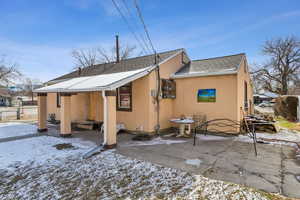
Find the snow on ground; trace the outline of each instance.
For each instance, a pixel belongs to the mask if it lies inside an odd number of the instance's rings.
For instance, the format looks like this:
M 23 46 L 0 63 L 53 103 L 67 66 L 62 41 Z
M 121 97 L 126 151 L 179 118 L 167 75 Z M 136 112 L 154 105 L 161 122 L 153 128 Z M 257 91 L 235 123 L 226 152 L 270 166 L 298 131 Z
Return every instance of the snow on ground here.
M 126 142 L 120 145 L 123 146 L 138 146 L 153 145 L 166 144 L 168 145 L 176 143 L 184 143 L 188 141 L 182 140 L 178 140 L 166 139 L 162 139 L 161 137 L 157 137 L 153 139 L 148 141 L 132 141 Z
M 0 143 L 0 168 L 5 168 L 9 166 L 12 166 L 17 163 L 33 162 L 43 162 L 49 159 L 58 158 L 64 158 L 75 153 L 88 151 L 91 148 L 95 146 L 94 143 L 88 142 L 79 142 L 74 139 L 68 140 L 61 138 L 45 136 L 36 137 Z M 65 143 L 70 143 L 75 147 L 59 150 L 53 145 L 62 144 Z
M 233 138 L 234 137 L 225 137 L 221 136 L 207 135 L 197 135 L 196 138 L 202 141 L 216 141 L 229 140 Z
M 300 143 L 300 134 L 299 132 L 286 129 L 282 129 L 277 133 L 272 133 L 274 134 L 268 133 L 256 133 L 256 136 L 258 140 L 265 138 L 266 139 L 271 139 L 282 140 L 294 142 Z M 240 135 L 234 140 L 237 141 L 244 142 L 248 142 L 252 143 L 254 141 L 248 136 L 244 135 Z M 297 147 L 298 146 L 294 143 L 287 142 L 281 141 L 266 141 L 267 143 L 272 144 L 278 144 L 289 145 L 295 147 Z
M 33 165 L 29 162 L 12 169 L 4 169 L 0 170 L 0 199 L 127 199 L 198 199 L 266 199 L 263 193 L 234 184 L 213 180 L 199 176 L 195 176 L 177 169 L 168 168 L 153 164 L 149 162 L 141 161 L 125 157 L 112 151 L 107 151 L 87 159 L 80 159 L 80 153 L 76 153 L 72 156 L 57 158 Z
M 10 123 L 0 123 L 0 139 L 11 137 L 20 136 L 31 134 L 33 134 L 37 132 L 37 126 L 32 124 L 26 123 L 12 122 L 8 122 Z

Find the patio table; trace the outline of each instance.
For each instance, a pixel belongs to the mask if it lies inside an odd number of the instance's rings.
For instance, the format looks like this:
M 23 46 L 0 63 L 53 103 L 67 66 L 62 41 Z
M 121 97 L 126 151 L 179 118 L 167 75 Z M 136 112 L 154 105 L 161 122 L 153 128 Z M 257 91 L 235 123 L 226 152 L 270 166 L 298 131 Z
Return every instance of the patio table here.
M 185 128 L 187 125 L 188 129 L 186 133 L 188 135 L 192 134 L 191 133 L 191 123 L 192 125 L 195 121 L 193 119 L 189 119 L 185 118 L 186 119 L 175 118 L 177 119 L 170 119 L 170 122 L 177 124 L 179 124 L 179 134 L 180 132 L 179 136 L 185 136 Z

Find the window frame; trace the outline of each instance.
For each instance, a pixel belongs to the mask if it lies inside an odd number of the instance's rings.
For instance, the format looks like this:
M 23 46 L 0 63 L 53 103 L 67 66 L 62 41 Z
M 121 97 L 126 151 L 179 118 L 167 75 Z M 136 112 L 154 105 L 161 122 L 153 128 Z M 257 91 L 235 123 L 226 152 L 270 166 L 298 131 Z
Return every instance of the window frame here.
M 117 90 L 117 94 L 116 97 L 117 95 L 116 101 L 117 101 L 116 103 L 117 107 L 117 111 L 121 111 L 132 112 L 132 83 L 128 83 L 128 84 L 122 86 L 118 88 L 117 88 L 116 92 Z M 120 88 L 122 88 L 123 87 L 129 87 L 129 108 L 121 107 L 120 106 Z

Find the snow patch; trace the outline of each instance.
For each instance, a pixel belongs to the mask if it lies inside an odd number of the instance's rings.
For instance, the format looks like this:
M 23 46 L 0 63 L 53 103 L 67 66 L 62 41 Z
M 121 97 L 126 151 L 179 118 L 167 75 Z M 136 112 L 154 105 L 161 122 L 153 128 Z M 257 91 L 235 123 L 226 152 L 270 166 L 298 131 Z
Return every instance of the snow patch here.
M 37 133 L 37 126 L 32 124 L 15 122 L 11 122 L 7 123 L 0 123 L 0 139 L 2 139 L 12 137 L 20 136 Z
M 185 162 L 186 164 L 191 165 L 198 167 L 199 167 L 202 162 L 202 160 L 198 159 L 187 159 Z
M 38 137 L 30 138 L 25 139 L 7 142 L 0 143 L 0 168 L 5 168 L 17 164 L 29 162 L 41 163 L 45 162 L 50 159 L 64 158 L 77 153 L 83 153 L 90 149 L 91 147 L 95 146 L 94 143 L 81 142 L 77 140 L 73 139 L 74 140 L 68 140 L 61 138 L 46 136 L 42 136 Z M 75 148 L 59 150 L 54 146 L 60 144 L 68 142 L 72 142 L 73 147 Z
M 300 133 L 286 129 L 282 129 L 280 132 L 272 134 L 270 133 L 256 133 L 257 140 L 258 140 L 259 142 L 260 138 L 273 139 L 290 141 L 292 142 L 276 141 L 265 141 L 266 143 L 274 145 L 287 145 L 295 147 L 297 147 L 298 146 L 294 143 L 290 143 L 293 142 L 300 142 Z M 242 142 L 253 143 L 253 139 L 248 136 L 244 135 L 240 135 L 234 140 L 237 141 Z
M 229 140 L 233 138 L 231 137 L 224 137 L 220 136 L 208 135 L 197 135 L 196 138 L 203 141 L 216 141 Z
M 160 137 L 158 137 L 151 140 L 147 141 L 133 141 L 127 142 L 123 144 L 120 145 L 123 146 L 138 146 L 155 145 L 165 144 L 167 145 L 179 143 L 184 143 L 188 141 L 181 140 L 177 140 L 163 139 Z

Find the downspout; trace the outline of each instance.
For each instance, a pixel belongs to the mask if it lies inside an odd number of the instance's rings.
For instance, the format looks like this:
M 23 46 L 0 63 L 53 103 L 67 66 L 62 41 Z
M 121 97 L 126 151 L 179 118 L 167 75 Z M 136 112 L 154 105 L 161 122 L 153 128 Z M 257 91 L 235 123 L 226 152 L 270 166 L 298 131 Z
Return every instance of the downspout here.
M 160 131 L 160 98 L 159 100 L 160 96 L 160 92 L 161 86 L 160 88 L 161 80 L 160 73 L 160 69 L 159 65 L 157 65 L 156 70 L 157 87 L 156 99 L 157 107 L 157 123 L 155 129 L 157 130 L 155 130 L 157 135 L 159 135 Z M 159 63 L 157 61 L 157 55 L 155 52 L 155 64 Z
M 104 139 L 103 144 L 104 146 L 107 142 L 107 120 L 108 120 L 107 116 L 108 118 L 107 113 L 107 97 L 105 95 L 105 90 L 102 90 L 103 104 L 104 108 L 103 117 L 103 124 L 104 128 L 103 131 Z

